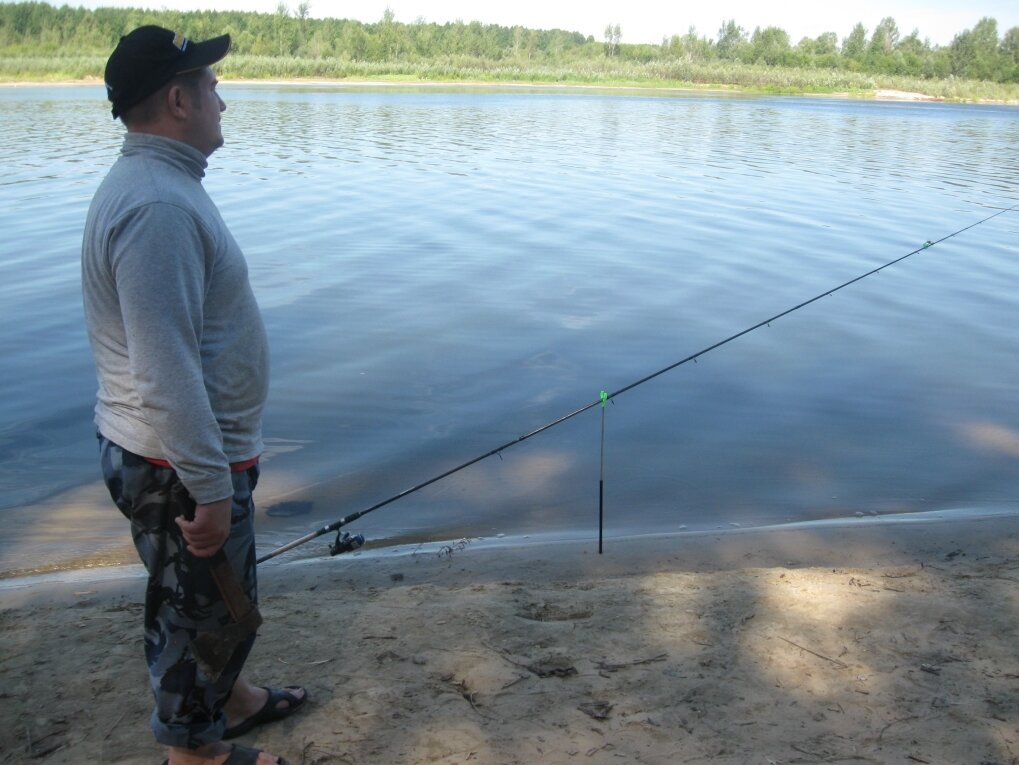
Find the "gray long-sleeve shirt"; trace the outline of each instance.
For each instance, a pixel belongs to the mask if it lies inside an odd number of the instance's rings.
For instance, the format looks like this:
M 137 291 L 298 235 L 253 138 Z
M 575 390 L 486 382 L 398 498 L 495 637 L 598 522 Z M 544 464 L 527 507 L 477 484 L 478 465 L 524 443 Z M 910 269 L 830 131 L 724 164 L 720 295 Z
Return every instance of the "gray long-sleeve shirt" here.
M 197 503 L 209 503 L 232 495 L 229 463 L 247 460 L 262 452 L 261 418 L 268 388 L 268 344 L 262 319 L 249 283 L 247 265 L 241 251 L 201 183 L 207 163 L 202 153 L 186 144 L 153 135 L 127 133 L 120 156 L 96 192 L 87 217 L 82 250 L 82 279 L 86 325 L 95 359 L 99 386 L 95 421 L 102 435 L 140 456 L 168 460 Z

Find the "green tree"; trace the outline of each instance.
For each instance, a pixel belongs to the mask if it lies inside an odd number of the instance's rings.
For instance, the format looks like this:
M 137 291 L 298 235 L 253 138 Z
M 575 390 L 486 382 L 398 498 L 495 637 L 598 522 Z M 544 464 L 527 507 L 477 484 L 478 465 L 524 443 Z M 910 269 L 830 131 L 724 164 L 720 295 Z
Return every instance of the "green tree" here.
M 388 5 L 384 11 L 382 20 L 377 27 L 376 34 L 377 38 L 376 42 L 377 58 L 381 60 L 394 60 L 400 58 L 403 47 L 403 35 L 395 19 L 395 13 Z
M 921 77 L 928 76 L 926 73 L 931 55 L 931 50 L 928 43 L 920 39 L 918 30 L 914 29 L 908 36 L 901 38 L 895 47 L 895 54 L 901 65 L 901 73 Z
M 1000 51 L 1002 58 L 1002 62 L 1003 76 L 1002 81 L 1019 82 L 1019 25 L 1009 29 L 1005 34 L 1001 42 Z
M 297 46 L 296 31 L 291 23 L 289 7 L 281 0 L 277 5 L 273 18 L 273 33 L 276 43 L 276 54 L 282 56 L 291 56 L 296 50 Z
M 857 23 L 847 37 L 843 40 L 841 53 L 849 68 L 859 70 L 861 67 L 866 53 L 867 37 L 866 29 L 862 23 Z
M 749 59 L 755 63 L 762 63 L 772 66 L 786 63 L 790 53 L 790 43 L 788 35 L 784 30 L 774 26 L 763 29 L 756 28 L 751 39 Z
M 899 40 L 900 34 L 895 20 L 891 17 L 885 17 L 879 23 L 873 32 L 869 46 L 869 52 L 879 54 L 890 54 L 894 49 Z
M 819 56 L 830 56 L 838 54 L 838 35 L 834 32 L 824 32 L 815 39 L 815 54 Z
M 407 62 L 425 62 L 440 73 L 491 71 L 503 77 L 522 65 L 538 73 L 538 78 L 598 74 L 591 61 L 609 54 L 616 63 L 603 69 L 624 72 L 630 64 L 650 65 L 630 69 L 635 78 L 691 79 L 695 82 L 718 82 L 718 77 L 734 77 L 728 82 L 758 86 L 767 81 L 757 69 L 709 64 L 715 60 L 749 62 L 795 67 L 851 70 L 847 75 L 782 74 L 783 81 L 870 82 L 851 73 L 868 72 L 930 78 L 960 77 L 1019 82 L 1019 26 L 1008 30 L 1000 40 L 996 21 L 988 17 L 956 36 L 951 45 L 934 47 L 915 30 L 903 38 L 892 18 L 882 19 L 870 37 L 859 23 L 841 43 L 835 32 L 801 40 L 793 49 L 786 33 L 777 27 L 757 27 L 751 38 L 733 19 L 722 24 L 716 41 L 690 28 L 686 34 L 663 38 L 661 45 L 623 44 L 620 24 L 607 25 L 604 43 L 575 32 L 484 25 L 477 21 L 438 25 L 419 17 L 412 25 L 399 22 L 388 6 L 379 23 L 366 24 L 348 19 L 311 17 L 311 0 L 284 0 L 273 13 L 151 10 L 101 7 L 94 10 L 42 2 L 0 0 L 0 63 L 14 77 L 25 71 L 22 59 L 45 61 L 45 72 L 61 72 L 62 76 L 81 76 L 80 63 L 61 65 L 58 60 L 91 59 L 89 74 L 101 74 L 102 63 L 121 35 L 142 24 L 153 23 L 183 31 L 194 40 L 230 32 L 236 55 L 223 64 L 229 75 L 267 76 L 288 71 L 296 76 L 316 72 L 345 76 L 362 71 L 349 62 L 394 61 L 393 73 L 408 73 Z M 243 55 L 263 56 L 277 61 L 239 62 Z M 319 63 L 283 61 L 293 58 L 316 59 Z
M 616 23 L 616 25 L 608 24 L 604 30 L 605 50 L 606 56 L 615 56 L 619 54 L 622 35 L 620 24 Z
M 719 30 L 716 46 L 717 53 L 720 58 L 734 60 L 739 59 L 747 44 L 747 32 L 733 20 L 723 22 Z
M 954 74 L 965 78 L 994 80 L 999 79 L 1001 72 L 999 57 L 999 43 L 996 19 L 984 16 L 972 30 L 966 30 L 955 37 L 950 46 L 950 56 Z
M 902 56 L 895 53 L 895 47 L 899 40 L 900 34 L 896 23 L 892 17 L 884 17 L 875 28 L 869 43 L 866 55 L 866 65 L 868 70 L 876 72 L 893 73 L 902 73 L 903 65 Z
M 360 22 L 347 20 L 343 22 L 340 32 L 334 45 L 338 52 L 353 60 L 358 61 L 369 60 L 369 36 L 367 30 Z
M 670 38 L 668 52 L 670 56 L 683 58 L 689 61 L 705 61 L 712 58 L 713 50 L 711 41 L 698 35 L 695 27 L 691 25 L 686 34 L 682 36 L 674 35 Z
M 512 50 L 515 58 L 522 58 L 530 60 L 535 50 L 535 41 L 531 31 L 521 26 L 516 26 L 513 28 L 512 45 Z

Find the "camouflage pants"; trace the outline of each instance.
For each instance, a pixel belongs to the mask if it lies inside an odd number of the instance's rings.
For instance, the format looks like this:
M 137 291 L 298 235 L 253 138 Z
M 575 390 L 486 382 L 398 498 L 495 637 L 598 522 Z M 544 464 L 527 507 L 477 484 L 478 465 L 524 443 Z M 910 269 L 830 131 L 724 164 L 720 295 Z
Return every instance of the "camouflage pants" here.
M 172 469 L 156 466 L 99 435 L 103 477 L 117 507 L 130 521 L 135 546 L 148 573 L 144 618 L 144 643 L 155 707 L 150 721 L 157 741 L 168 746 L 194 748 L 221 740 L 224 728 L 223 707 L 254 643 L 254 634 L 238 647 L 221 675 L 214 683 L 198 669 L 189 645 L 198 633 L 213 630 L 230 621 L 229 613 L 209 570 L 209 560 L 189 554 L 174 517 L 193 514 L 194 502 Z M 257 602 L 252 496 L 259 474 L 257 465 L 243 472 L 233 473 L 232 530 L 223 550 L 252 602 Z

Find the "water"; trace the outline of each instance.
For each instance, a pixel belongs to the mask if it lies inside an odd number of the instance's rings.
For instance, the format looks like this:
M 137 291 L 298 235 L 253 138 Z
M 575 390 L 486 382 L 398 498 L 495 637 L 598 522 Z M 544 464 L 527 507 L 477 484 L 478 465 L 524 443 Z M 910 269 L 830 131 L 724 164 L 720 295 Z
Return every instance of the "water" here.
M 1009 107 L 530 89 L 291 87 L 225 84 L 227 145 L 212 157 L 206 185 L 245 251 L 273 347 L 273 376 L 265 427 L 269 447 L 258 494 L 260 549 L 265 550 L 417 484 L 841 283 L 1019 202 L 1019 111 Z M 616 398 L 606 409 L 605 498 L 607 535 L 749 526 L 891 513 L 1000 512 L 1019 500 L 1019 236 L 1019 212 L 1007 212 Z M 127 531 L 100 486 L 91 416 L 94 377 L 82 324 L 78 266 L 80 235 L 89 198 L 118 151 L 121 135 L 96 87 L 0 88 L 0 349 L 5 367 L 0 389 L 0 572 L 132 560 Z M 595 535 L 597 520 L 601 414 L 597 408 L 361 519 L 354 527 L 376 545 L 494 535 Z M 326 545 L 312 542 L 301 553 L 322 553 Z

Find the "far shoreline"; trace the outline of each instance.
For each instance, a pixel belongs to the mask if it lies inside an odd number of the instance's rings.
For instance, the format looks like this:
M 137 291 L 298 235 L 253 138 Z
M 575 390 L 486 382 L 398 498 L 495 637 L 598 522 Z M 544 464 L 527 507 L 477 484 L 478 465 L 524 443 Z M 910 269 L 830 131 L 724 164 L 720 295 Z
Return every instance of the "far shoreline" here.
M 866 91 L 799 92 L 795 91 L 777 93 L 761 89 L 744 88 L 739 86 L 720 84 L 701 87 L 692 86 L 688 87 L 651 84 L 614 84 L 520 81 L 449 80 L 382 80 L 338 79 L 317 77 L 284 79 L 224 78 L 221 82 L 227 85 L 253 85 L 271 87 L 310 87 L 365 88 L 389 89 L 394 88 L 446 88 L 523 90 L 528 89 L 634 92 L 716 94 L 722 93 L 732 95 L 850 99 L 901 102 L 954 103 L 1000 105 L 1019 105 L 1019 101 L 984 99 L 969 101 L 956 101 L 915 91 L 882 88 Z M 10 88 L 102 86 L 99 78 L 86 78 L 78 80 L 0 80 L 0 88 Z
M 582 91 L 614 93 L 677 94 L 723 94 L 736 97 L 787 97 L 858 100 L 900 103 L 931 103 L 973 105 L 1019 106 L 1019 100 L 1003 99 L 952 99 L 920 92 L 888 88 L 854 91 L 788 91 L 776 92 L 763 88 L 747 88 L 736 85 L 717 84 L 702 86 L 684 86 L 630 83 L 586 83 L 527 81 L 448 80 L 350 79 L 314 77 L 285 79 L 273 78 L 222 78 L 221 83 L 228 85 L 279 87 L 313 87 L 390 89 L 405 88 L 437 89 L 448 88 L 460 88 L 468 90 L 517 90 Z M 0 80 L 0 89 L 51 87 L 76 87 L 94 85 L 102 88 L 102 80 L 90 77 L 77 80 Z

